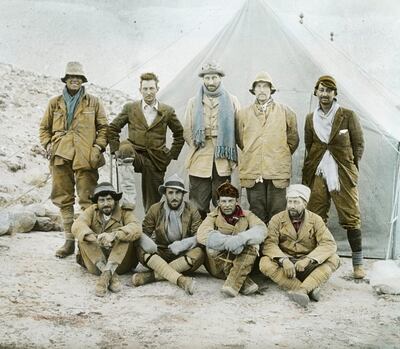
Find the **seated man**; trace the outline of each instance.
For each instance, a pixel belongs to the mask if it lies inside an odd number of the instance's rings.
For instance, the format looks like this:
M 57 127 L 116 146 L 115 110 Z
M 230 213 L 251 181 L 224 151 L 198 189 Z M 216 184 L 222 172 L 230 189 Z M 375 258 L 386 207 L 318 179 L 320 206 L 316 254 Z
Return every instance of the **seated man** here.
M 138 254 L 141 263 L 152 270 L 134 274 L 132 278 L 132 282 L 134 286 L 139 286 L 147 283 L 165 279 L 177 285 L 183 289 L 189 294 L 193 294 L 193 282 L 192 278 L 183 276 L 181 273 L 192 272 L 199 268 L 203 263 L 204 259 L 204 253 L 202 249 L 197 246 L 196 234 L 197 230 L 201 223 L 200 215 L 196 209 L 183 199 L 184 194 L 188 192 L 185 189 L 183 180 L 175 174 L 167 179 L 164 184 L 159 187 L 160 194 L 165 196 L 165 199 L 151 206 L 148 211 L 142 223 L 144 235 L 139 243 Z M 153 240 L 145 237 L 150 235 Z
M 72 233 L 78 241 L 78 249 L 77 262 L 87 269 L 91 273 L 100 276 L 96 285 L 96 296 L 104 297 L 108 289 L 113 292 L 119 292 L 121 289 L 121 284 L 116 273 L 121 274 L 126 273 L 136 266 L 138 262 L 132 241 L 138 240 L 142 233 L 142 229 L 131 208 L 120 207 L 119 202 L 123 193 L 117 193 L 110 183 L 104 182 L 96 185 L 92 199 L 94 203 L 85 210 L 72 225 Z
M 289 298 L 305 308 L 311 299 L 319 301 L 319 288 L 339 266 L 339 258 L 336 254 L 337 246 L 335 240 L 323 221 L 321 217 L 305 209 L 310 196 L 310 188 L 300 184 L 289 185 L 286 192 L 287 204 L 287 209 L 273 216 L 268 225 L 268 236 L 264 243 L 260 265 L 261 272 L 270 278 L 280 286 L 289 290 Z
M 239 193 L 237 189 L 227 181 L 219 186 L 217 190 L 218 204 L 217 208 L 210 212 L 199 228 L 197 235 L 198 242 L 207 247 L 207 257 L 205 265 L 209 273 L 215 277 L 226 280 L 221 290 L 225 294 L 232 297 L 237 296 L 239 292 L 246 295 L 254 293 L 258 290 L 258 286 L 249 276 L 258 253 L 260 243 L 264 242 L 267 232 L 265 224 L 252 212 L 242 210 L 238 203 Z

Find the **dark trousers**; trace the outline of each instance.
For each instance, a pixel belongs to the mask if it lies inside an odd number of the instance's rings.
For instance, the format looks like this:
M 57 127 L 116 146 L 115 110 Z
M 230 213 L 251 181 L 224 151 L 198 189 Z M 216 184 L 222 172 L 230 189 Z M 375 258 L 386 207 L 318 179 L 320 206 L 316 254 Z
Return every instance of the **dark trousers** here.
M 231 176 L 219 176 L 214 163 L 212 173 L 212 177 L 205 178 L 193 176 L 189 176 L 190 185 L 189 190 L 189 198 L 191 202 L 198 210 L 200 214 L 203 221 L 207 215 L 210 211 L 210 200 L 216 208 L 217 204 L 217 196 L 216 191 L 219 186 L 227 180 L 231 181 L 230 180 Z

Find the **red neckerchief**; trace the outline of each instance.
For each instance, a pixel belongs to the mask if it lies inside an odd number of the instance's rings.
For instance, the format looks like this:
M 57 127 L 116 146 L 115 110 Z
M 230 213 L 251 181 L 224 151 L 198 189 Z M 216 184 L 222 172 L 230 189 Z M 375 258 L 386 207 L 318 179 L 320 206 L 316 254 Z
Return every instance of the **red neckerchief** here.
M 239 221 L 240 217 L 244 217 L 245 216 L 243 211 L 239 205 L 237 205 L 235 211 L 230 215 L 224 215 L 222 211 L 221 212 L 222 215 L 228 224 L 233 225 L 233 226 Z

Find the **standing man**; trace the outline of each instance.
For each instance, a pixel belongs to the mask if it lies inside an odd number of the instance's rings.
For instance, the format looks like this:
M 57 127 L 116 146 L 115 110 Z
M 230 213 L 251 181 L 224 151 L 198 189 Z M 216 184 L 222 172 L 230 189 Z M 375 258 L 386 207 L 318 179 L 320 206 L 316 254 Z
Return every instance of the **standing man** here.
M 143 232 L 154 240 L 155 245 L 154 253 L 139 247 L 139 254 L 140 262 L 151 269 L 151 271 L 133 274 L 132 281 L 134 286 L 139 286 L 147 283 L 165 279 L 182 288 L 189 294 L 193 293 L 193 280 L 181 274 L 193 272 L 199 268 L 204 262 L 204 253 L 201 247 L 197 246 L 196 234 L 197 230 L 201 223 L 201 219 L 197 210 L 184 200 L 185 189 L 183 180 L 175 174 L 167 179 L 163 185 L 159 187 L 160 194 L 165 196 L 165 200 L 159 202 L 151 206 L 143 221 Z
M 113 292 L 119 292 L 121 289 L 121 284 L 116 274 L 122 274 L 127 272 L 137 265 L 138 261 L 132 241 L 136 241 L 141 237 L 142 229 L 131 208 L 123 207 L 119 206 L 119 201 L 122 197 L 122 193 L 117 193 L 110 183 L 104 182 L 96 186 L 92 199 L 94 204 L 87 208 L 78 218 L 74 223 L 72 227 L 72 232 L 78 241 L 79 251 L 77 257 L 77 262 L 91 273 L 100 276 L 96 285 L 96 295 L 100 297 L 105 296 L 108 288 Z
M 173 108 L 158 101 L 156 95 L 159 89 L 158 82 L 158 77 L 153 73 L 143 73 L 140 78 L 140 86 L 139 90 L 143 98 L 139 101 L 132 102 L 125 104 L 122 111 L 112 122 L 109 129 L 109 140 L 111 153 L 123 157 L 129 157 L 134 159 L 133 164 L 135 171 L 142 174 L 142 197 L 145 210 L 147 212 L 151 205 L 160 201 L 161 196 L 157 189 L 163 182 L 166 169 L 172 159 L 177 159 L 184 144 L 183 132 L 183 128 L 175 113 Z M 121 130 L 128 123 L 128 141 L 120 144 L 119 134 Z M 166 139 L 167 127 L 172 131 L 173 140 L 170 150 L 166 145 Z
M 107 131 L 108 123 L 103 106 L 97 97 L 87 94 L 82 84 L 88 82 L 80 62 L 69 62 L 66 67 L 65 76 L 61 79 L 66 85 L 62 94 L 51 99 L 41 121 L 39 135 L 41 144 L 46 150 L 47 156 L 50 161 L 50 168 L 52 176 L 52 184 L 51 201 L 60 209 L 65 237 L 65 244 L 56 251 L 56 257 L 63 258 L 74 253 L 75 244 L 71 229 L 74 217 L 75 187 L 79 198 L 79 203 L 82 210 L 91 205 L 90 197 L 97 183 L 98 177 L 98 168 L 105 164 L 103 153 L 107 145 Z
M 265 241 L 262 252 L 263 256 L 260 261 L 260 268 L 261 272 L 282 287 L 290 291 L 289 296 L 292 300 L 304 307 L 308 305 L 310 298 L 319 301 L 319 287 L 328 280 L 331 275 L 339 266 L 339 258 L 336 254 L 336 243 L 332 235 L 320 217 L 306 209 L 310 194 L 310 189 L 300 183 L 287 187 L 287 209 L 272 217 L 268 226 L 268 236 Z
M 221 68 L 214 63 L 207 63 L 201 69 L 199 76 L 204 80 L 196 96 L 189 100 L 185 114 L 185 126 L 184 137 L 190 148 L 186 164 L 188 170 L 190 183 L 189 194 L 190 199 L 198 209 L 203 220 L 209 211 L 210 200 L 217 206 L 216 188 L 224 182 L 229 179 L 233 168 L 237 163 L 238 159 L 237 155 L 235 133 L 235 116 L 240 106 L 237 98 L 226 91 L 221 80 L 225 75 Z
M 272 216 L 286 208 L 285 188 L 289 185 L 292 166 L 292 155 L 298 147 L 299 141 L 297 126 L 296 115 L 289 107 L 274 101 L 271 96 L 276 90 L 268 73 L 260 71 L 255 78 L 249 91 L 256 96 L 255 102 L 246 108 L 239 111 L 237 125 L 237 140 L 242 152 L 239 167 L 241 186 L 246 188 L 251 211 L 267 224 Z
M 218 206 L 209 214 L 198 229 L 197 238 L 198 242 L 206 247 L 207 257 L 205 264 L 206 268 L 210 274 L 219 279 L 225 279 L 221 292 L 231 297 L 237 296 L 239 292 L 245 295 L 249 295 L 258 291 L 258 286 L 249 276 L 259 251 L 259 246 L 264 240 L 267 234 L 267 229 L 265 225 L 256 215 L 249 211 L 242 210 L 238 203 L 239 191 L 227 181 L 217 188 L 218 202 Z
M 332 76 L 321 76 L 316 83 L 313 94 L 319 98 L 319 104 L 315 111 L 306 117 L 305 130 L 305 137 L 306 155 L 303 168 L 303 183 L 311 188 L 311 196 L 308 208 L 322 217 L 327 222 L 331 199 L 332 199 L 338 212 L 339 222 L 346 231 L 348 239 L 352 252 L 353 272 L 354 278 L 361 279 L 365 277 L 365 272 L 362 265 L 363 264 L 361 227 L 361 220 L 357 185 L 358 183 L 359 163 L 363 154 L 364 146 L 363 132 L 358 118 L 354 112 L 340 106 L 336 99 L 337 92 L 336 81 Z

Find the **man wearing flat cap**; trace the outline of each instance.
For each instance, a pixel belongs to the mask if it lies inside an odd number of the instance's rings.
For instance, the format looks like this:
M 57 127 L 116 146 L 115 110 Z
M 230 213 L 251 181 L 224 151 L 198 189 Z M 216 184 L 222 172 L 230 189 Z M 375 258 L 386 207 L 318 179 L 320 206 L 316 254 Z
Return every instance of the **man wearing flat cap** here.
M 210 213 L 200 226 L 198 230 L 197 237 L 198 242 L 206 247 L 207 257 L 205 263 L 205 267 L 211 275 L 217 278 L 226 280 L 225 281 L 221 291 L 228 296 L 233 297 L 237 296 L 239 292 L 245 295 L 249 295 L 258 291 L 258 285 L 251 279 L 249 275 L 258 254 L 259 244 L 263 242 L 266 236 L 267 232 L 266 226 L 256 215 L 249 211 L 243 210 L 238 203 L 239 194 L 238 189 L 233 186 L 228 181 L 219 186 L 217 190 L 218 200 L 218 206 Z
M 148 72 L 140 75 L 140 86 L 139 90 L 142 96 L 141 100 L 126 103 L 121 112 L 110 124 L 109 135 L 110 151 L 120 159 L 126 161 L 131 161 L 135 172 L 143 174 L 141 179 L 142 201 L 146 213 L 151 206 L 162 198 L 157 188 L 163 183 L 166 170 L 171 161 L 177 159 L 184 144 L 183 127 L 176 115 L 175 110 L 170 106 L 160 102 L 156 97 L 159 90 L 159 81 L 156 74 Z M 122 183 L 123 189 L 132 188 L 130 192 L 134 193 L 134 180 L 133 175 L 129 184 L 128 171 L 124 168 L 125 175 Z M 119 135 L 126 123 L 128 127 L 128 139 L 121 142 Z M 168 128 L 172 133 L 172 143 L 169 149 L 167 146 L 167 132 Z
M 139 242 L 139 258 L 141 263 L 151 269 L 150 271 L 142 272 L 134 274 L 132 278 L 133 285 L 137 287 L 148 283 L 165 279 L 177 285 L 183 289 L 189 294 L 193 294 L 193 279 L 183 276 L 182 273 L 191 273 L 198 269 L 204 262 L 204 253 L 201 247 L 198 246 L 196 238 L 196 232 L 201 223 L 201 218 L 197 210 L 184 200 L 184 194 L 187 193 L 183 180 L 175 174 L 166 180 L 164 184 L 159 187 L 160 194 L 164 195 L 165 199 L 151 206 L 146 215 L 143 221 L 143 233 L 153 240 Z
M 185 114 L 184 136 L 189 148 L 186 164 L 188 171 L 190 184 L 189 193 L 190 199 L 199 211 L 203 220 L 210 210 L 210 200 L 215 207 L 217 203 L 216 188 L 231 176 L 232 170 L 238 162 L 235 134 L 235 116 L 240 107 L 238 99 L 227 91 L 222 83 L 222 79 L 225 75 L 221 68 L 215 62 L 204 64 L 199 73 L 202 83 L 196 96 L 189 100 Z
M 358 117 L 354 112 L 339 105 L 336 98 L 337 93 L 336 80 L 330 76 L 321 76 L 315 84 L 314 94 L 319 100 L 319 104 L 315 111 L 306 116 L 305 131 L 305 138 L 306 154 L 303 169 L 303 183 L 311 187 L 311 197 L 307 208 L 322 217 L 327 223 L 331 200 L 335 205 L 341 226 L 347 230 L 347 236 L 352 251 L 353 273 L 354 278 L 361 279 L 365 277 L 363 266 L 361 223 L 358 188 L 359 163 L 363 154 L 364 146 L 363 132 Z
M 104 182 L 97 185 L 92 198 L 93 204 L 86 209 L 77 219 L 72 226 L 72 233 L 78 241 L 78 249 L 77 262 L 93 274 L 100 275 L 96 285 L 96 295 L 102 297 L 106 295 L 107 289 L 113 292 L 119 292 L 121 289 L 121 284 L 116 274 L 122 274 L 128 272 L 137 265 L 138 261 L 133 242 L 139 240 L 142 234 L 142 230 L 141 226 L 130 207 L 120 207 L 119 202 L 123 194 L 116 192 L 111 183 Z
M 250 209 L 254 213 L 267 224 L 271 217 L 285 209 L 286 204 L 285 195 L 285 189 L 289 184 L 292 171 L 292 155 L 298 147 L 299 140 L 296 117 L 295 113 L 286 105 L 276 102 L 271 96 L 277 91 L 271 78 L 267 72 L 259 72 L 252 83 L 250 91 L 256 98 L 253 104 L 239 111 L 237 125 L 237 137 L 238 144 L 242 151 L 239 164 L 240 185 L 246 188 Z
M 287 208 L 271 218 L 268 227 L 268 236 L 263 245 L 262 252 L 263 256 L 260 261 L 260 269 L 262 273 L 271 279 L 281 287 L 289 291 L 289 297 L 301 306 L 307 307 L 310 298 L 318 302 L 320 295 L 319 287 L 328 280 L 331 275 L 339 266 L 339 258 L 336 253 L 337 247 L 334 239 L 321 217 L 306 209 L 310 194 L 310 188 L 300 184 L 293 184 L 288 187 L 286 195 L 287 201 Z
M 50 161 L 50 167 L 52 178 L 52 189 L 50 197 L 54 205 L 59 206 L 65 237 L 65 244 L 55 252 L 57 257 L 63 258 L 74 253 L 75 243 L 71 230 L 74 217 L 75 189 L 79 198 L 79 204 L 82 210 L 92 205 L 90 199 L 99 177 L 98 170 L 105 162 L 103 154 L 107 145 L 107 131 L 108 123 L 104 109 L 99 99 L 87 93 L 82 84 L 88 82 L 80 62 L 69 62 L 66 67 L 65 75 L 61 79 L 66 85 L 61 95 L 51 98 L 40 124 L 39 136 L 41 145 L 46 149 L 47 156 Z

